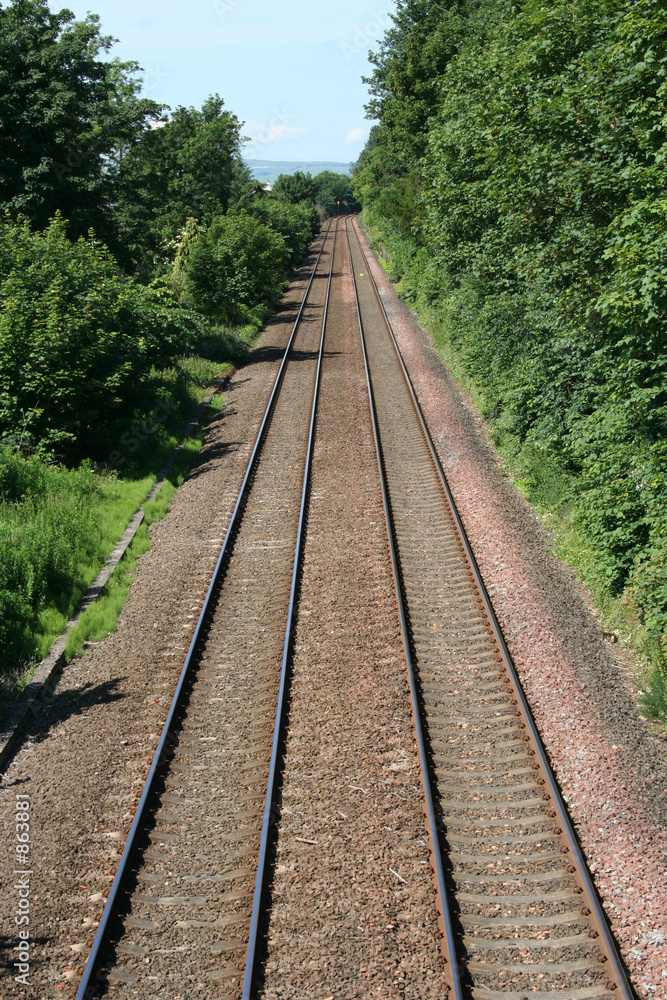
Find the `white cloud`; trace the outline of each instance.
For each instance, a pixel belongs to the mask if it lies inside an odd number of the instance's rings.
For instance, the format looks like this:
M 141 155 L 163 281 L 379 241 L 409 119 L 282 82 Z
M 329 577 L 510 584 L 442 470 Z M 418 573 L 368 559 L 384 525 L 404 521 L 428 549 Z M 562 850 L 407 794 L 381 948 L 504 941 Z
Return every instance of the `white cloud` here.
M 365 130 L 362 128 L 357 128 L 359 129 L 354 129 L 348 132 L 345 137 L 345 141 L 349 143 L 354 143 L 358 141 L 363 138 L 365 134 Z

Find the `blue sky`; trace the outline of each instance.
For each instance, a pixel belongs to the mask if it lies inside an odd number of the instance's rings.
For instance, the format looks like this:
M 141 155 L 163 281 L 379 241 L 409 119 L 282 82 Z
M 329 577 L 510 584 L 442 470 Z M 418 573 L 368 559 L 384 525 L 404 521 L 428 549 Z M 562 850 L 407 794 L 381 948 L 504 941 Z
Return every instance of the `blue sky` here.
M 53 10 L 69 7 L 79 19 L 90 10 L 100 15 L 103 31 L 120 39 L 112 53 L 122 59 L 136 59 L 145 70 L 145 95 L 173 107 L 179 104 L 199 106 L 210 93 L 220 92 L 228 108 L 247 124 L 243 132 L 253 140 L 246 149 L 247 157 L 276 160 L 330 160 L 348 162 L 357 159 L 370 129 L 363 107 L 368 95 L 360 77 L 370 70 L 366 55 L 388 27 L 393 0 L 233 0 L 95 0 L 50 2 Z

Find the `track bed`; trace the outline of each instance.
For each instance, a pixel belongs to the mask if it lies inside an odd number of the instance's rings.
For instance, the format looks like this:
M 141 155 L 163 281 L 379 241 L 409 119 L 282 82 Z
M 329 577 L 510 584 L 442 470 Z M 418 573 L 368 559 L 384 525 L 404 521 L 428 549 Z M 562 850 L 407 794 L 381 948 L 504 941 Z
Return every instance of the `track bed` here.
M 612 1000 L 632 993 L 393 335 L 353 220 L 338 219 L 322 234 L 313 268 L 225 537 L 216 568 L 90 956 L 77 972 L 78 996 L 240 1000 L 365 997 L 515 1000 L 557 994 L 565 1000 Z

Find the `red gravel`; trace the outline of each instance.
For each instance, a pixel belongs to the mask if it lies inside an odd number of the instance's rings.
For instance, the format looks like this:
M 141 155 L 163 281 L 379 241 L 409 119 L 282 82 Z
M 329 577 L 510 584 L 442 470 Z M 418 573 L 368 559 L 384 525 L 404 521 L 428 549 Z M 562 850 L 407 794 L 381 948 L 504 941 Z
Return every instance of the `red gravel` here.
M 550 552 L 548 535 L 536 521 L 530 506 L 500 473 L 499 461 L 470 402 L 437 356 L 431 340 L 398 297 L 376 258 L 372 258 L 373 271 L 486 583 L 567 802 L 619 944 L 639 995 L 666 998 L 667 994 L 667 773 L 664 742 L 650 733 L 629 693 L 624 665 L 616 660 L 585 602 L 579 585 Z M 361 232 L 363 247 L 368 250 L 368 241 Z

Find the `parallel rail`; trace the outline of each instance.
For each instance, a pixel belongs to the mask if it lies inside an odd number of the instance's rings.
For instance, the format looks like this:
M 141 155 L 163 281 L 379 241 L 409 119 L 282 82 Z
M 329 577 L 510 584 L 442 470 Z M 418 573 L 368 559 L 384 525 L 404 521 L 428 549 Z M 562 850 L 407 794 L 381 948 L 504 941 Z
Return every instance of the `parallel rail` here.
M 336 245 L 336 229 L 334 237 L 326 298 L 323 316 L 316 377 L 309 430 L 306 463 L 304 472 L 297 539 L 294 558 L 290 596 L 281 667 L 280 688 L 275 720 L 269 778 L 265 803 L 260 849 L 242 995 L 243 1000 L 250 1000 L 256 972 L 257 948 L 262 916 L 262 899 L 267 877 L 267 854 L 275 826 L 274 807 L 279 776 L 280 750 L 283 734 L 286 695 L 294 629 L 298 587 L 306 523 L 309 486 L 311 471 L 325 334 L 329 305 Z
M 414 565 L 409 565 L 409 553 L 403 555 L 393 505 L 398 506 L 406 498 L 393 495 L 387 474 L 388 452 L 392 446 L 391 435 L 387 432 L 384 444 L 382 421 L 378 419 L 376 403 L 376 384 L 380 383 L 384 372 L 390 363 L 386 355 L 383 356 L 374 378 L 369 369 L 367 340 L 359 291 L 359 281 L 363 278 L 369 283 L 397 365 L 400 369 L 402 382 L 412 410 L 413 416 L 425 443 L 432 470 L 445 501 L 455 534 L 481 609 L 488 624 L 492 643 L 499 654 L 499 665 L 506 675 L 503 679 L 512 696 L 510 700 L 519 716 L 518 728 L 526 751 L 535 788 L 548 811 L 545 818 L 547 822 L 554 819 L 553 834 L 561 840 L 560 850 L 566 860 L 566 873 L 574 879 L 572 898 L 581 916 L 585 917 L 589 924 L 588 937 L 594 941 L 599 951 L 598 960 L 604 971 L 604 986 L 586 987 L 574 990 L 571 995 L 579 998 L 601 996 L 607 991 L 630 1000 L 634 996 L 572 825 L 557 782 L 552 770 L 515 667 L 505 641 L 442 467 L 400 351 L 388 316 L 367 259 L 351 221 L 348 225 L 348 246 L 351 257 L 360 330 L 365 360 L 371 415 L 377 450 L 393 569 L 417 735 L 426 803 L 426 809 L 434 856 L 433 861 L 436 884 L 443 921 L 444 945 L 448 979 L 457 1000 L 461 1000 L 470 989 L 477 994 L 492 999 L 492 993 L 499 997 L 513 995 L 512 990 L 502 991 L 502 982 L 495 981 L 496 990 L 488 984 L 493 982 L 481 967 L 488 964 L 490 974 L 494 967 L 492 958 L 476 965 L 476 972 L 471 974 L 466 954 L 465 918 L 460 918 L 456 887 L 456 862 L 452 862 L 451 857 L 455 853 L 449 846 L 447 838 L 457 836 L 447 830 L 447 806 L 439 790 L 434 745 L 437 741 L 436 732 L 429 733 L 429 701 L 435 706 L 449 694 L 446 684 L 442 682 L 431 691 L 428 686 L 439 670 L 428 672 L 426 664 L 423 671 L 424 677 L 420 682 L 419 655 L 423 648 L 425 661 L 432 655 L 411 619 L 419 625 L 420 610 L 417 606 L 422 602 L 413 598 L 421 583 L 416 575 L 412 583 L 412 602 L 408 594 L 409 574 L 415 572 Z M 466 867 L 470 868 L 475 849 L 474 844 L 475 836 L 457 838 L 470 852 L 459 865 L 464 883 Z M 520 927 L 530 926 L 531 916 L 519 918 L 514 914 L 506 919 L 498 919 L 497 924 L 498 931 L 514 923 Z M 466 728 L 470 725 L 480 727 L 480 719 L 487 719 L 491 713 L 483 708 L 476 709 L 467 722 L 458 723 Z M 467 926 L 493 927 L 493 919 L 472 915 L 467 920 Z M 506 694 L 494 692 L 492 679 L 489 683 L 489 703 L 496 699 L 498 708 L 507 701 Z M 567 974 L 586 974 L 585 959 L 569 963 Z M 488 899 L 493 906 L 512 906 L 512 897 L 509 893 L 506 898 L 495 894 Z M 473 634 L 478 626 L 477 621 L 473 621 L 469 604 L 462 606 L 464 613 L 471 617 L 471 638 L 474 643 L 479 643 L 479 633 Z M 463 795 L 462 822 L 470 827 L 469 813 L 475 810 L 474 804 L 466 801 Z M 472 781 L 474 776 L 471 772 L 478 764 L 472 755 L 461 759 L 473 762 L 465 765 Z M 534 926 L 539 928 L 542 935 L 546 926 L 553 933 L 546 917 L 536 920 Z M 511 826 L 509 820 L 502 818 L 481 824 L 487 828 L 494 824 Z M 455 768 L 456 760 L 453 753 L 444 754 L 447 768 Z M 536 942 L 522 937 L 517 943 L 529 950 Z M 448 770 L 444 780 L 458 779 L 457 770 Z M 522 995 L 524 990 L 535 990 L 535 985 L 514 989 L 514 994 Z M 522 800 L 518 799 L 513 805 L 515 812 L 523 812 Z M 461 701 L 452 702 L 457 713 L 465 711 Z M 392 407 L 396 402 L 396 381 L 393 382 Z M 576 950 L 584 936 L 580 935 L 571 946 Z M 558 914 L 558 920 L 552 920 L 554 926 L 565 921 L 565 917 Z M 438 707 L 432 707 L 431 712 L 433 719 L 437 720 Z M 545 947 L 545 938 L 537 937 L 538 947 Z M 506 874 L 507 885 L 519 879 Z M 512 772 L 508 771 L 507 784 L 512 785 Z M 451 591 L 460 590 L 463 584 L 457 582 Z M 483 885 L 483 879 L 473 879 L 474 884 Z M 527 976 L 531 971 L 530 963 L 525 963 Z M 457 572 L 450 567 L 442 567 L 448 573 Z M 433 623 L 430 628 L 443 628 L 442 624 Z M 437 822 L 436 811 L 445 819 Z M 475 902 L 480 909 L 483 905 L 478 897 Z M 460 738 L 449 735 L 450 743 Z M 455 824 L 455 817 L 450 810 L 453 828 Z M 552 939 L 564 943 L 566 937 Z M 486 854 L 484 860 L 498 856 Z M 512 764 L 520 762 L 517 754 Z M 538 824 L 543 814 L 538 810 Z M 479 984 L 485 992 L 474 989 Z M 506 960 L 505 965 L 512 965 L 511 960 Z M 495 965 L 496 975 L 501 965 Z M 559 990 L 555 982 L 551 989 Z M 512 945 L 506 938 L 502 943 Z M 519 824 L 526 823 L 525 816 Z M 466 679 L 464 670 L 460 676 Z M 482 699 L 482 707 L 488 699 Z M 460 790 L 454 787 L 454 795 Z M 497 884 L 503 884 L 501 878 Z M 540 991 L 538 995 L 546 995 Z
M 157 777 L 163 767 L 185 691 L 202 648 L 204 633 L 211 614 L 230 550 L 248 497 L 286 369 L 325 247 L 333 230 L 333 243 L 312 410 L 298 530 L 284 648 L 276 726 L 267 796 L 253 918 L 253 931 L 248 953 L 250 965 L 254 966 L 254 955 L 258 909 L 265 875 L 266 841 L 268 834 L 268 820 L 276 777 L 276 758 L 279 741 L 279 729 L 283 715 L 289 653 L 305 520 L 305 505 L 312 453 L 312 447 L 322 354 L 322 348 L 333 266 L 337 224 L 331 221 L 325 233 L 288 341 L 246 470 L 234 509 L 195 630 L 137 808 L 75 1000 L 84 1000 L 93 986 L 100 961 L 107 946 L 111 924 L 117 910 L 130 864 L 141 834 L 150 818 L 150 803 L 155 789 Z
M 455 954 L 454 932 L 442 857 L 438 848 L 438 825 L 435 810 L 433 791 L 429 777 L 428 761 L 420 710 L 404 596 L 401 587 L 397 551 L 392 522 L 387 480 L 385 474 L 372 383 L 357 284 L 357 275 L 355 271 L 350 244 L 350 232 L 348 227 L 347 234 L 354 286 L 356 307 L 361 339 L 373 434 L 377 457 L 386 523 L 391 562 L 397 598 L 400 624 L 409 682 L 424 794 L 426 803 L 426 811 L 440 912 L 442 917 L 445 943 L 446 976 L 454 994 L 454 1000 L 463 1000 L 462 986 Z
M 634 996 L 449 487 L 354 223 L 340 220 L 346 227 L 369 402 L 420 763 L 447 978 L 455 1000 L 526 1000 L 559 992 L 562 1000 L 631 1000 Z M 240 816 L 261 817 L 261 827 L 212 826 L 212 847 L 218 836 L 243 848 L 229 853 L 230 858 L 252 856 L 252 865 L 230 874 L 225 866 L 190 873 L 182 881 L 227 887 L 219 900 L 253 899 L 248 940 L 221 942 L 223 955 L 243 947 L 245 965 L 223 967 L 217 980 L 245 1000 L 256 996 L 271 846 L 277 830 L 277 803 L 321 374 L 338 228 L 337 219 L 324 234 L 258 433 L 211 582 L 76 998 L 84 1000 L 94 986 L 133 867 L 151 824 L 159 781 L 171 768 L 169 754 L 180 734 L 180 719 L 187 696 L 202 703 L 189 720 L 174 782 L 196 796 L 199 780 L 177 776 L 206 768 L 206 754 L 191 767 L 187 753 L 218 694 L 212 672 L 229 670 L 228 636 L 221 627 L 220 593 L 241 594 L 267 540 L 259 512 L 263 502 L 253 491 L 263 468 L 262 456 L 276 410 L 290 416 L 291 399 L 299 398 L 299 464 L 290 475 L 290 496 L 280 511 L 299 499 L 293 549 L 285 549 L 293 527 L 275 534 L 282 584 L 276 588 L 269 687 L 250 651 L 264 641 L 252 620 L 238 636 L 247 678 L 235 693 L 257 694 L 255 731 L 241 747 L 239 788 Z M 307 350 L 295 351 L 295 341 L 327 242 L 331 253 L 320 329 L 308 327 Z M 293 397 L 295 368 L 287 378 L 287 400 L 278 402 L 290 357 L 307 362 L 312 395 Z M 175 857 L 164 852 L 144 878 L 161 887 Z M 233 584 L 227 579 L 242 537 L 256 562 L 239 562 Z M 246 907 L 242 921 L 233 909 L 207 927 L 248 927 Z M 261 736 L 261 758 L 244 764 L 247 747 Z M 140 897 L 152 904 L 177 905 L 179 897 Z M 252 807 L 261 780 L 262 811 Z M 182 823 L 182 818 L 161 813 L 163 823 Z M 206 849 L 195 825 L 196 852 Z M 206 741 L 220 738 L 214 722 Z M 184 803 L 186 799 L 165 795 L 163 800 Z M 283 643 L 279 674 L 277 641 Z M 179 837 L 162 833 L 167 845 Z M 272 470 L 282 450 L 274 448 Z M 140 986 L 127 972 L 124 982 Z M 135 944 L 129 954 L 143 953 Z

